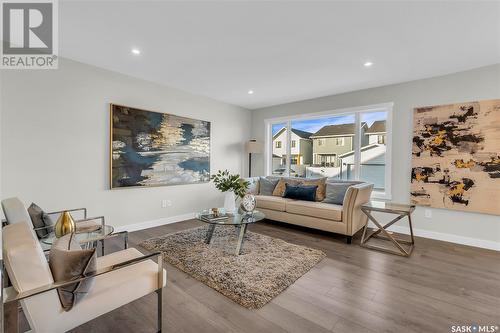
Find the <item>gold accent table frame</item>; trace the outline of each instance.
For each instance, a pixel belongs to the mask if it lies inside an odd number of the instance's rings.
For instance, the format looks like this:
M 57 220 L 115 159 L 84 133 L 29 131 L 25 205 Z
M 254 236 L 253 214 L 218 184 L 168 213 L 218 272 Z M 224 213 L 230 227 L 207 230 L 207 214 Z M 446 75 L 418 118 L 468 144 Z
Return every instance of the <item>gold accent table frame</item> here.
M 371 201 L 362 205 L 361 209 L 367 216 L 377 227 L 378 229 L 367 235 L 368 222 L 364 227 L 360 246 L 371 249 L 378 250 L 393 254 L 409 257 L 413 251 L 414 245 L 414 238 L 411 218 L 411 214 L 415 209 L 415 205 L 400 204 L 391 202 Z M 410 239 L 406 240 L 394 237 L 394 236 L 386 230 L 395 223 L 404 218 L 404 217 L 408 217 L 410 233 Z M 372 238 L 377 238 L 390 241 L 395 245 L 398 251 L 391 250 L 387 248 L 379 246 L 368 244 L 368 241 Z M 372 214 L 372 212 L 380 212 L 388 214 L 393 214 L 397 215 L 396 217 L 384 225 L 381 225 Z M 384 236 L 380 235 L 381 232 Z

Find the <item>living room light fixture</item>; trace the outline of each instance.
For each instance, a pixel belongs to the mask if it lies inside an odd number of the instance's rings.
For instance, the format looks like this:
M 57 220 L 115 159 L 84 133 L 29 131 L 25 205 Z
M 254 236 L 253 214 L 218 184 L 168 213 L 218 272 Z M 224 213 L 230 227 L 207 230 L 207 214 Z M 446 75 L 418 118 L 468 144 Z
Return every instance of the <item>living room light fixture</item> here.
M 254 91 L 252 90 L 248 90 L 248 94 L 250 95 L 254 94 Z
M 369 61 L 368 61 L 364 63 L 364 66 L 367 67 L 371 67 L 373 64 L 373 62 Z
M 141 53 L 141 51 L 140 50 L 136 48 L 132 48 L 131 52 L 135 55 L 140 55 Z

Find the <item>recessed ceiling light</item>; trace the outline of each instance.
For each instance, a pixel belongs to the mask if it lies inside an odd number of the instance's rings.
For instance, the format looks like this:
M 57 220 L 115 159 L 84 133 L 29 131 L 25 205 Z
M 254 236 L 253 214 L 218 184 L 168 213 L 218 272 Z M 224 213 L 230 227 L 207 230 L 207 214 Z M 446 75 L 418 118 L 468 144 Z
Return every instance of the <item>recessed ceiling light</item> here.
M 248 93 L 250 95 L 254 94 L 254 91 L 253 90 L 249 90 Z
M 373 62 L 369 61 L 368 61 L 364 63 L 364 66 L 367 67 L 371 67 L 373 64 Z
M 141 53 L 142 52 L 138 49 L 134 48 L 131 50 L 132 53 L 136 55 L 140 55 Z

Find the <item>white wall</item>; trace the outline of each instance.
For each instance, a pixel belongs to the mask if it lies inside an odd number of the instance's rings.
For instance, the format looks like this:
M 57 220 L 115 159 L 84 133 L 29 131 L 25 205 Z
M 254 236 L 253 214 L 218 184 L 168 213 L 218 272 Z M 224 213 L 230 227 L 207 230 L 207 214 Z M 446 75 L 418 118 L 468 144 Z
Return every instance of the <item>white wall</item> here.
M 413 109 L 415 107 L 489 99 L 500 98 L 500 64 L 444 76 L 347 93 L 263 108 L 252 112 L 253 131 L 252 136 L 259 140 L 265 140 L 264 119 L 293 115 L 389 102 L 394 102 L 393 121 L 393 142 L 392 191 L 394 201 L 409 202 L 411 162 L 411 148 Z M 424 208 L 417 208 L 414 217 L 414 226 L 420 235 L 486 247 L 500 249 L 500 216 L 437 209 L 431 209 L 433 218 L 424 218 Z M 252 175 L 264 175 L 264 164 L 263 155 L 255 156 Z M 500 205 L 497 201 L 490 204 Z
M 233 172 L 245 174 L 246 158 L 243 146 L 249 138 L 250 111 L 244 109 L 109 71 L 68 60 L 60 60 L 59 70 L 6 71 L 2 72 L 1 105 L 2 110 L 1 139 L 1 170 L 2 198 L 19 196 L 27 205 L 34 201 L 47 210 L 87 206 L 91 215 L 103 215 L 116 227 L 191 213 L 204 208 L 222 205 L 222 196 L 211 183 L 150 188 L 136 188 L 109 190 L 109 102 L 200 119 L 212 122 L 211 172 L 226 168 Z M 161 199 L 172 200 L 172 207 L 161 208 Z

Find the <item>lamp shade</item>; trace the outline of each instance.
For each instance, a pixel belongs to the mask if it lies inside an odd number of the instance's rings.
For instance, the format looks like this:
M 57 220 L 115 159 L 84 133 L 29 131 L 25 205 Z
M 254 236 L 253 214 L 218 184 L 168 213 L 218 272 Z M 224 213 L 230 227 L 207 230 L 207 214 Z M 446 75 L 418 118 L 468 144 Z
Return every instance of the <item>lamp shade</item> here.
M 263 149 L 263 144 L 253 139 L 251 140 L 250 140 L 246 143 L 245 148 L 247 153 L 262 153 Z

